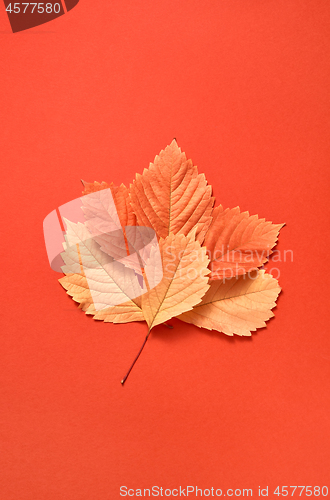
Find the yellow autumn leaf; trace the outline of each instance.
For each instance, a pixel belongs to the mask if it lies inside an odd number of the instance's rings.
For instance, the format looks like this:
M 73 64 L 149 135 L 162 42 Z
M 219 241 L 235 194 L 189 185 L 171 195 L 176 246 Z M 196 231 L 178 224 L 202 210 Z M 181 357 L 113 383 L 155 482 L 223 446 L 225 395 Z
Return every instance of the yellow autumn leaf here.
M 209 330 L 215 330 L 230 335 L 250 336 L 252 331 L 265 326 L 267 320 L 274 316 L 272 310 L 276 304 L 276 300 L 281 290 L 277 280 L 262 270 L 225 280 L 210 281 L 210 287 L 200 303 L 196 305 L 193 309 L 179 316 L 181 320 Z

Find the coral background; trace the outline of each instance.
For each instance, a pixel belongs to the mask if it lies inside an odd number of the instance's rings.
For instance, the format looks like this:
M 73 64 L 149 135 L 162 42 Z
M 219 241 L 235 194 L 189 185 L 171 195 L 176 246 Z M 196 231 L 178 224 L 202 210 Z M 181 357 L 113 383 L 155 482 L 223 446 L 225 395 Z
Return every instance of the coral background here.
M 67 15 L 31 30 L 12 35 L 4 7 L 0 4 L 1 108 L 1 217 L 2 221 L 1 406 L 0 497 L 5 500 L 93 500 L 120 499 L 119 487 L 146 488 L 155 485 L 170 488 L 197 484 L 200 488 L 254 488 L 269 486 L 270 498 L 277 485 L 328 485 L 330 492 L 330 366 L 328 249 L 329 245 L 329 191 L 330 5 L 328 0 L 196 0 L 81 1 Z M 276 223 L 286 222 L 277 249 L 293 251 L 293 261 L 278 263 L 283 291 L 269 325 L 249 338 L 231 338 L 172 320 L 173 330 L 157 326 L 124 388 L 120 383 L 147 333 L 145 324 L 112 325 L 96 322 L 82 313 L 57 282 L 59 275 L 50 269 L 43 242 L 42 219 L 56 207 L 81 195 L 80 179 L 129 183 L 174 138 L 206 175 L 218 202 L 227 207 L 239 206 Z

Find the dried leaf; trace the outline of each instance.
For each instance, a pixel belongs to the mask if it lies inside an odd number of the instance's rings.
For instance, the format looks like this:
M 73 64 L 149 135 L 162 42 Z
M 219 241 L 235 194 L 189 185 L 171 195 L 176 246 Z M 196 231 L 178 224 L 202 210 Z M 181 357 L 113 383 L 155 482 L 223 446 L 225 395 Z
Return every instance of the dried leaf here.
M 272 249 L 276 243 L 279 231 L 284 224 L 274 224 L 263 219 L 259 219 L 257 215 L 251 216 L 246 212 L 241 213 L 239 207 L 224 210 L 221 205 L 213 210 L 213 219 L 205 238 L 204 244 L 206 247 L 211 261 L 210 266 L 211 272 L 210 279 L 215 280 L 242 275 L 261 266 L 267 261 Z
M 216 330 L 232 336 L 233 335 L 248 336 L 258 328 L 266 326 L 265 322 L 274 315 L 271 310 L 275 307 L 277 298 L 281 290 L 276 279 L 262 271 L 253 271 L 252 273 L 222 281 L 211 281 L 209 290 L 204 296 L 201 302 L 190 311 L 178 316 L 181 320 L 209 330 Z
M 182 153 L 175 140 L 155 157 L 154 163 L 149 165 L 149 169 L 145 169 L 142 175 L 137 174 L 136 179 L 131 186 L 130 193 L 131 204 L 136 215 L 138 225 L 151 226 L 159 237 L 166 238 L 170 233 L 187 235 L 196 226 L 196 239 L 201 243 L 211 222 L 211 216 L 214 200 L 211 196 L 212 189 L 207 184 L 204 174 L 198 174 L 197 166 L 193 166 L 192 160 L 187 160 L 185 153 Z
M 173 317 L 191 309 L 192 307 L 200 302 L 202 297 L 209 288 L 207 275 L 210 273 L 207 268 L 209 261 L 205 250 L 195 238 L 195 231 L 186 236 L 182 234 L 176 235 L 170 234 L 165 240 L 161 239 L 159 243 L 163 266 L 163 277 L 160 283 L 148 293 L 142 296 L 142 310 L 150 331 L 153 327 L 166 321 Z M 158 272 L 157 267 L 154 272 Z

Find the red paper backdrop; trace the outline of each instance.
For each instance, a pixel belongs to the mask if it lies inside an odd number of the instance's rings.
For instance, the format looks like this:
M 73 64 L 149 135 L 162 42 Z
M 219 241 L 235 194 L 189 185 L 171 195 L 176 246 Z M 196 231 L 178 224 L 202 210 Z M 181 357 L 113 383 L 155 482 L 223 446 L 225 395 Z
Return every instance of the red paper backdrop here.
M 1 418 L 1 500 L 93 500 L 120 499 L 119 487 L 146 488 L 156 485 L 168 488 L 191 485 L 203 488 L 254 488 L 269 486 L 271 493 L 277 485 L 328 485 L 330 491 L 329 379 L 330 351 L 328 308 L 329 185 L 330 7 L 328 0 L 203 0 L 81 1 L 72 11 L 47 25 L 12 35 L 4 8 L 0 8 L 1 76 L 2 249 Z M 57 282 L 58 275 L 50 269 L 44 247 L 41 221 L 54 208 L 81 195 L 80 179 L 129 183 L 173 137 L 206 175 L 216 197 L 225 207 L 239 206 L 274 222 L 287 224 L 280 234 L 279 250 L 293 249 L 294 261 L 279 263 L 282 292 L 272 321 L 250 339 L 230 338 L 173 320 L 173 331 L 157 326 L 124 388 L 119 384 L 147 333 L 145 324 L 113 325 L 96 322 L 79 311 Z

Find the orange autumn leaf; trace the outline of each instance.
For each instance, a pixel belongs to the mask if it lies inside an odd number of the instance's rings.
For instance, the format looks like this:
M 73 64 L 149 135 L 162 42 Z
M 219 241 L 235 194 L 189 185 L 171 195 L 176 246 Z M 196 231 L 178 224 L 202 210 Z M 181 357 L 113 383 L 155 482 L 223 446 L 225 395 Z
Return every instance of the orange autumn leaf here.
M 225 209 L 220 205 L 213 210 L 213 219 L 205 238 L 204 243 L 208 251 L 211 272 L 210 279 L 214 280 L 242 275 L 261 266 L 267 261 L 272 249 L 276 243 L 279 232 L 283 224 L 274 224 L 263 219 L 259 219 L 256 215 L 250 216 L 248 212 L 241 213 L 239 207 L 231 209 Z
M 273 316 L 272 310 L 276 304 L 276 300 L 281 290 L 277 281 L 270 275 L 262 271 L 254 271 L 249 275 L 245 275 L 222 281 L 211 281 L 209 289 L 204 296 L 201 302 L 191 310 L 179 316 L 181 320 L 209 330 L 215 330 L 230 335 L 250 336 L 252 331 L 262 327 L 267 326 L 265 322 Z
M 133 210 L 137 217 L 137 224 L 152 227 L 159 237 L 166 238 L 170 233 L 187 235 L 192 229 L 196 227 L 196 239 L 201 243 L 211 222 L 211 216 L 214 199 L 211 195 L 212 189 L 207 184 L 204 174 L 198 174 L 197 167 L 193 165 L 192 161 L 187 159 L 185 155 L 178 146 L 175 139 L 171 144 L 161 151 L 149 168 L 144 170 L 142 175 L 138 174 L 130 189 L 130 197 Z
M 181 234 L 177 235 L 170 234 L 166 239 L 160 241 L 159 243 L 163 266 L 163 277 L 160 283 L 154 288 L 142 296 L 142 312 L 150 330 L 157 325 L 163 323 L 171 318 L 191 309 L 192 307 L 200 302 L 202 297 L 209 288 L 208 279 L 209 270 L 207 268 L 209 261 L 204 248 L 195 239 L 195 233 L 193 232 L 186 236 Z

